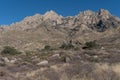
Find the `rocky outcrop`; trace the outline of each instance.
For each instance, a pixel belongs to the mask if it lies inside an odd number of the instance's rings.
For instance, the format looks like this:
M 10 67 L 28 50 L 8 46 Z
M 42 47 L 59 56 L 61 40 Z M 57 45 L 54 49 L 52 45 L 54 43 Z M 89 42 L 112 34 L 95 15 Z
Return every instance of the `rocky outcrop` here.
M 44 21 L 49 20 L 53 21 L 55 23 L 52 25 L 61 24 L 62 22 L 62 16 L 58 15 L 58 14 L 51 10 L 52 11 L 47 12 L 43 15 L 43 19 Z

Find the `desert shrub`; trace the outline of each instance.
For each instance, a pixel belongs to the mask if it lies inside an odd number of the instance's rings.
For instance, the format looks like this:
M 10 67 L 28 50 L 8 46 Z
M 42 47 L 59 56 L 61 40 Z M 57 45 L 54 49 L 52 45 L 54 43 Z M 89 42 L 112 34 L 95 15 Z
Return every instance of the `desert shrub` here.
M 25 51 L 24 51 L 27 56 L 31 55 L 36 52 L 28 50 L 27 50 Z
M 31 52 L 27 50 L 28 51 L 25 51 L 26 56 L 27 55 L 31 54 Z
M 104 69 L 106 70 L 101 70 L 98 72 L 94 72 L 94 75 L 91 77 L 95 80 L 120 80 L 120 78 L 118 74 L 111 69 Z
M 48 45 L 47 45 L 43 48 L 46 50 L 50 50 L 52 48 Z
M 0 72 L 0 77 L 4 76 L 5 74 L 5 72 L 1 71 Z
M 74 64 L 68 67 L 67 65 L 65 69 L 65 73 L 66 73 L 68 78 L 70 78 L 67 80 L 120 80 L 119 74 L 117 73 L 109 66 L 107 70 L 107 68 L 103 68 L 101 69 L 98 67 L 93 63 L 85 63 L 77 64 L 79 63 L 75 64 Z
M 18 49 L 13 48 L 15 47 L 5 46 L 3 50 L 0 52 L 3 54 L 9 54 L 12 55 L 19 54 L 22 53 L 17 50 Z
M 26 57 L 25 55 L 26 59 L 30 60 L 28 59 L 32 58 L 30 57 L 33 56 L 33 51 L 26 50 L 25 53 Z
M 67 73 L 67 75 L 69 78 L 72 78 L 76 76 L 79 77 L 79 79 L 81 79 L 82 80 L 81 78 L 87 77 L 89 80 L 92 80 L 90 79 L 91 78 L 91 76 L 92 75 L 95 68 L 94 64 L 91 64 L 91 63 L 81 63 L 81 64 L 76 63 L 70 66 L 65 68 L 65 71 Z M 84 79 L 83 80 L 84 80 Z M 86 80 L 86 79 L 85 80 Z
M 99 45 L 94 41 L 89 41 L 91 42 L 86 42 L 84 47 L 82 48 L 84 49 L 88 49 L 97 48 Z
M 60 76 L 59 73 L 58 73 L 53 69 L 46 69 L 46 71 L 45 69 L 43 73 L 46 78 L 50 80 L 60 80 Z
M 63 43 L 60 47 L 62 49 L 73 49 L 74 47 L 75 46 L 71 43 L 67 43 L 69 44 L 66 43 Z
M 43 49 L 40 51 L 51 51 L 52 50 L 51 46 L 47 45 L 45 45 Z

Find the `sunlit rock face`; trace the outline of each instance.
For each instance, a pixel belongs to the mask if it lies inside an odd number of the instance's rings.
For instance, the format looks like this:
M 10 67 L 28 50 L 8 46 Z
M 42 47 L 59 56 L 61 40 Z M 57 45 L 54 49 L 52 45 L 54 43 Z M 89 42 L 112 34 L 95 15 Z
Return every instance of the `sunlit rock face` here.
M 58 15 L 58 14 L 51 10 L 51 11 L 46 12 L 43 16 L 43 20 L 52 20 L 52 21 L 57 23 L 55 24 L 61 24 L 62 22 L 62 16 Z

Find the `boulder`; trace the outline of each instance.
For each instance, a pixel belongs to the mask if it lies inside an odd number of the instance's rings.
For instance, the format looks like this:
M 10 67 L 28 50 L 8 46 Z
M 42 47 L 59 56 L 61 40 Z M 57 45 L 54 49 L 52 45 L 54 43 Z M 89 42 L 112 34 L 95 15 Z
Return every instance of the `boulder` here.
M 60 57 L 60 54 L 55 54 L 53 55 L 51 56 L 53 57 Z
M 7 57 L 3 57 L 2 60 L 7 63 L 11 62 L 10 61 Z
M 48 61 L 46 60 L 44 60 L 36 64 L 39 66 L 43 66 L 48 65 Z

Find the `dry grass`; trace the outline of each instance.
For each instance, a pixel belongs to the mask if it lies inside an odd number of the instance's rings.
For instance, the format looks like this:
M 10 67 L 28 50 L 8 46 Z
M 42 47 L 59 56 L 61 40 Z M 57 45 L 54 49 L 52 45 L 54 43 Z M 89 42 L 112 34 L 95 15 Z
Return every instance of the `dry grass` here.
M 111 65 L 107 63 L 95 63 L 85 62 L 83 63 L 76 63 L 72 64 L 66 63 L 52 65 L 49 67 L 42 67 L 35 70 L 32 70 L 20 72 L 13 73 L 9 71 L 3 75 L 2 74 L 1 72 L 2 77 L 1 75 L 0 78 L 0 80 L 120 80 L 120 64 L 111 64 Z

